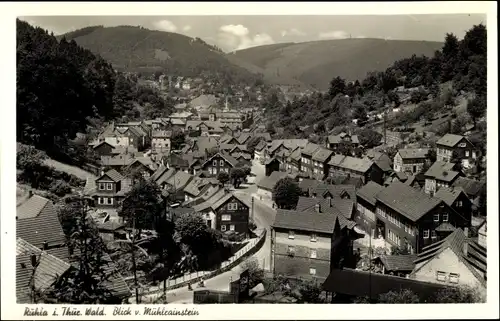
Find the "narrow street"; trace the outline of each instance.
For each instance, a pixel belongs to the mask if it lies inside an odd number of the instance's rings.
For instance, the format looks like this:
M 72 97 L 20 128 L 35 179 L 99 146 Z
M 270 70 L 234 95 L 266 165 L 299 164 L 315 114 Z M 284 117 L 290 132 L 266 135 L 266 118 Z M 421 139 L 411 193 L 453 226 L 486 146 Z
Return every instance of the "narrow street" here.
M 197 284 L 192 285 L 193 290 L 189 290 L 187 286 L 173 290 L 167 292 L 167 302 L 179 304 L 193 302 L 193 291 L 200 289 L 205 289 L 223 291 L 229 291 L 229 282 L 238 278 L 241 269 L 239 265 L 228 271 L 205 281 L 205 287 L 199 289 Z M 253 218 L 258 229 L 267 229 L 266 239 L 264 244 L 261 249 L 249 258 L 255 258 L 259 261 L 259 265 L 266 270 L 270 270 L 270 225 L 274 222 L 276 211 L 269 206 L 255 197 L 254 202 Z M 251 204 L 252 197 L 257 191 L 256 183 L 264 177 L 264 165 L 254 161 L 251 172 L 257 176 L 249 178 L 249 184 L 242 185 L 240 189 L 236 190 L 235 193 L 246 201 Z M 144 303 L 162 294 L 147 295 L 143 299 Z

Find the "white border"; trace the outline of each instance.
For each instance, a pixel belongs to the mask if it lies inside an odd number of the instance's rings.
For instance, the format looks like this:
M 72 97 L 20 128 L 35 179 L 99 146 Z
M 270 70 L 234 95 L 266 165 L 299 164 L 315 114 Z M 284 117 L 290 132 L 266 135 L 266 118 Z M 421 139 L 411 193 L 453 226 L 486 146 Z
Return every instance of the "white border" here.
M 15 253 L 15 192 L 15 78 L 16 73 L 15 54 L 15 18 L 19 16 L 42 15 L 93 15 L 97 12 L 103 15 L 157 15 L 162 12 L 172 15 L 348 15 L 426 14 L 487 13 L 488 47 L 488 177 L 488 207 L 490 232 L 488 238 L 489 255 L 488 260 L 489 277 L 488 282 L 488 303 L 479 305 L 427 305 L 423 308 L 412 305 L 394 305 L 388 308 L 383 305 L 366 305 L 362 307 L 345 305 L 228 305 L 203 305 L 195 307 L 199 314 L 195 319 L 262 319 L 352 319 L 373 318 L 386 320 L 400 318 L 498 318 L 498 255 L 498 199 L 498 147 L 498 116 L 497 31 L 496 2 L 475 1 L 461 2 L 437 2 L 333 3 L 300 2 L 286 3 L 131 3 L 70 3 L 66 2 L 50 3 L 9 3 L 0 5 L 1 17 L 0 21 L 3 37 L 0 64 L 2 113 L 1 122 L 2 157 L 1 206 L 2 211 L 1 222 L 1 279 L 2 319 L 40 319 L 36 317 L 21 317 L 25 306 L 15 304 L 15 273 L 13 261 Z M 192 308 L 192 305 L 169 305 L 168 307 L 177 309 Z M 190 317 L 172 317 L 160 316 L 161 319 Z M 141 318 L 141 317 L 119 317 L 123 319 Z M 143 319 L 154 319 L 150 316 Z M 50 305 L 42 305 L 49 309 Z

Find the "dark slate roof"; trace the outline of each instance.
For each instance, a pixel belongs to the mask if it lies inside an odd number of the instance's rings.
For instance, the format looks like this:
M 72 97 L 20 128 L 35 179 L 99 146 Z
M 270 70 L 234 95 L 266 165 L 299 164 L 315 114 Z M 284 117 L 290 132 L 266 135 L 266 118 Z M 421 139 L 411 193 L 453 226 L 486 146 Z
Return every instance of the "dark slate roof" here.
M 462 189 L 461 187 L 456 188 L 442 187 L 435 193 L 434 197 L 438 198 L 444 201 L 447 205 L 452 206 L 459 196 L 463 193 L 465 194 Z
M 313 153 L 312 158 L 312 160 L 321 162 L 325 162 L 333 153 L 334 152 L 330 150 L 322 147 L 320 147 Z
M 375 198 L 387 206 L 395 210 L 412 221 L 415 222 L 437 206 L 443 202 L 440 199 L 434 198 L 403 183 L 396 181 L 378 193 Z
M 410 149 L 399 149 L 399 151 L 398 152 L 402 159 L 426 159 L 427 156 L 426 156 L 429 150 L 428 148 L 414 148 Z
M 193 177 L 192 175 L 183 171 L 178 171 L 164 182 L 167 182 L 165 183 L 175 188 L 176 191 L 181 190 L 183 190 Z
M 357 196 L 368 202 L 373 205 L 375 205 L 376 201 L 376 195 L 383 190 L 384 190 L 384 187 L 372 181 L 369 181 L 369 182 L 358 190 L 357 191 Z
M 440 284 L 424 282 L 406 278 L 377 273 L 373 273 L 345 268 L 343 269 L 333 269 L 321 287 L 326 291 L 361 297 L 370 297 L 376 300 L 379 295 L 398 289 L 409 289 L 416 294 L 423 300 L 427 300 L 433 297 L 436 292 L 447 287 Z
M 331 212 L 335 214 L 342 214 L 346 219 L 351 219 L 354 211 L 354 201 L 349 199 L 334 199 L 312 198 L 300 196 L 296 206 L 296 211 L 304 212 L 305 211 L 315 211 L 316 205 L 320 205 L 320 212 Z
M 218 156 L 222 158 L 228 162 L 232 167 L 236 167 L 239 163 L 240 162 L 233 157 L 227 154 L 220 152 L 218 153 L 217 153 L 204 162 L 202 166 L 206 166 L 204 165 L 212 161 L 212 159 Z
M 31 254 L 37 255 L 38 262 L 39 262 L 34 275 L 34 285 L 36 289 L 42 291 L 48 288 L 61 276 L 71 268 L 70 264 L 44 251 L 43 252 L 32 245 L 32 249 L 28 253 L 16 255 L 16 297 L 18 303 L 31 303 L 30 296 L 31 291 L 30 280 L 32 275 Z M 18 238 L 18 242 L 28 243 Z M 26 248 L 26 244 L 22 245 Z
M 392 161 L 387 154 L 381 152 L 373 151 L 369 151 L 365 157 L 367 159 L 371 160 L 377 164 L 384 172 L 388 172 L 392 170 Z
M 370 160 L 365 158 L 362 159 L 349 156 L 340 155 L 336 155 L 331 158 L 328 164 L 332 166 L 336 166 L 342 168 L 344 168 L 358 172 L 364 173 L 369 170 L 374 163 Z
M 313 156 L 316 151 L 322 147 L 316 144 L 312 143 L 308 143 L 302 150 L 302 154 L 309 156 Z
M 362 187 L 364 185 L 362 180 L 360 177 L 348 176 L 350 175 L 334 174 L 332 177 L 331 173 L 328 177 L 332 184 L 337 185 L 352 185 L 358 188 Z
M 481 283 L 486 284 L 486 281 L 483 275 L 486 273 L 487 267 L 486 249 L 482 247 L 474 241 L 466 237 L 463 230 L 458 228 L 444 239 L 423 248 L 421 253 L 419 253 L 415 263 L 428 262 L 436 257 L 446 249 L 450 248 L 472 273 Z M 466 254 L 463 249 L 466 245 L 467 249 Z
M 346 228 L 351 229 L 357 224 L 349 220 L 339 213 L 328 212 L 302 211 L 288 210 L 278 209 L 276 215 L 275 220 L 272 226 L 276 228 L 279 228 L 329 234 L 333 234 L 335 223 L 337 218 L 341 228 L 348 227 Z
M 446 134 L 435 143 L 438 145 L 442 145 L 450 147 L 454 147 L 464 138 L 466 138 L 464 136 L 452 134 Z
M 434 229 L 438 232 L 452 232 L 456 230 L 456 228 L 448 222 L 444 222 Z
M 379 257 L 386 270 L 391 271 L 412 271 L 415 265 L 414 261 L 417 257 L 417 255 L 383 255 Z
M 152 174 L 150 178 L 152 181 L 156 181 L 160 176 L 168 170 L 169 169 L 165 166 L 163 165 L 160 165 L 156 171 Z
M 328 192 L 335 198 L 341 198 L 344 192 L 349 195 L 350 199 L 355 200 L 356 194 L 356 187 L 353 185 L 336 185 L 328 184 L 321 182 L 315 186 L 314 186 L 309 189 L 309 193 L 314 194 L 318 197 L 325 196 Z
M 297 161 L 299 161 L 301 158 L 301 148 L 299 147 L 297 147 L 290 153 L 289 158 L 290 159 Z
M 456 178 L 459 174 L 459 172 L 453 170 L 454 164 L 440 161 L 436 161 L 427 171 L 425 174 L 426 177 L 429 177 L 434 178 L 438 180 L 447 182 L 451 181 Z
M 213 137 L 205 137 L 201 136 L 196 139 L 195 144 L 197 147 L 199 151 L 201 151 L 210 150 L 210 149 L 218 146 L 218 141 Z
M 263 178 L 257 183 L 257 187 L 259 188 L 263 188 L 268 190 L 272 190 L 278 181 L 286 177 L 290 177 L 290 175 L 285 172 L 275 171 L 270 174 L 272 175 Z
M 34 195 L 19 206 L 17 207 L 16 212 L 17 217 L 16 224 L 16 235 L 21 238 L 32 244 L 38 248 L 42 248 L 45 241 L 47 242 L 49 247 L 62 245 L 66 243 L 66 239 L 56 211 L 51 201 L 37 195 Z
M 223 205 L 228 201 L 233 198 L 237 199 L 239 201 L 249 208 L 251 207 L 251 204 L 248 204 L 248 202 L 236 194 L 232 193 L 228 193 L 218 200 L 212 205 L 212 209 L 216 210 L 221 206 Z
M 200 212 L 213 207 L 216 202 L 227 194 L 226 190 L 224 189 L 218 189 L 215 194 L 211 194 L 210 196 L 211 197 L 206 199 L 203 203 L 192 206 L 195 212 Z
M 207 180 L 203 179 L 205 178 L 194 177 L 186 186 L 184 189 L 184 192 L 191 195 L 196 197 L 197 196 L 201 193 L 201 188 L 207 184 Z
M 106 176 L 108 177 L 115 182 L 118 182 L 124 179 L 124 176 L 122 175 L 114 169 L 111 169 L 104 173 L 105 174 L 100 176 L 102 177 L 97 178 L 97 181 L 101 180 L 102 178 Z
M 176 170 L 173 168 L 171 168 L 166 171 L 165 171 L 157 178 L 156 183 L 159 185 L 163 184 L 165 182 L 170 178 L 176 173 Z
M 479 181 L 467 178 L 461 177 L 460 177 L 456 179 L 456 180 L 452 185 L 455 187 L 461 187 L 469 197 L 475 198 L 476 197 L 480 194 L 481 190 L 486 187 L 486 182 L 482 181 Z
M 337 135 L 332 135 L 328 136 L 328 142 L 331 144 L 339 143 L 343 142 L 343 137 L 344 137 L 347 135 L 344 133 Z M 354 143 L 359 143 L 359 139 L 357 135 L 353 135 L 349 137 L 351 137 L 351 141 Z
M 265 140 L 260 140 L 258 144 L 255 146 L 254 150 L 259 152 L 266 148 L 267 146 L 267 144 Z

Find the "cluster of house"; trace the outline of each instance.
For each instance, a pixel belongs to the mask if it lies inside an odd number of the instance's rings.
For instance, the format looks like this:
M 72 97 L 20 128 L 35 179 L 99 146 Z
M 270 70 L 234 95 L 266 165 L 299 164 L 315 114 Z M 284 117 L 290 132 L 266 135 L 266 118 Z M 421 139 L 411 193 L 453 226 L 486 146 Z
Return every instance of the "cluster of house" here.
M 39 294 L 53 285 L 56 281 L 78 267 L 80 252 L 76 249 L 69 247 L 54 204 L 49 200 L 38 195 L 28 195 L 30 196 L 17 206 L 16 213 L 16 292 L 17 302 L 22 304 L 35 303 Z M 108 277 L 104 284 L 113 295 L 115 305 L 119 304 L 130 296 L 131 292 L 124 279 L 116 269 L 115 264 L 107 254 L 100 258 L 106 261 L 105 272 Z
M 294 210 L 278 209 L 275 221 L 272 227 L 271 258 L 272 270 L 276 273 L 302 278 L 313 277 L 325 279 L 340 268 L 362 273 L 356 270 L 356 258 L 360 258 L 360 252 L 354 248 L 355 240 L 365 237 L 372 239 L 383 239 L 387 247 L 396 247 L 407 251 L 408 255 L 386 255 L 373 258 L 387 276 L 403 276 L 415 282 L 429 282 L 441 285 L 466 284 L 486 290 L 486 218 L 472 217 L 478 208 L 480 195 L 485 191 L 486 183 L 468 178 L 453 164 L 449 163 L 451 154 L 458 154 L 466 165 L 469 158 L 477 157 L 474 147 L 466 137 L 448 134 L 437 142 L 437 160 L 429 165 L 428 149 L 400 149 L 392 161 L 386 154 L 379 152 L 370 152 L 362 158 L 341 155 L 335 152 L 337 142 L 344 140 L 357 145 L 357 138 L 344 133 L 336 137 L 329 137 L 324 146 L 297 139 L 277 140 L 255 149 L 255 158 L 263 158 L 267 177 L 258 183 L 258 192 L 262 198 L 270 198 L 276 182 L 285 177 L 289 177 L 297 181 L 303 193 Z M 338 280 L 326 281 L 332 293 L 339 289 Z

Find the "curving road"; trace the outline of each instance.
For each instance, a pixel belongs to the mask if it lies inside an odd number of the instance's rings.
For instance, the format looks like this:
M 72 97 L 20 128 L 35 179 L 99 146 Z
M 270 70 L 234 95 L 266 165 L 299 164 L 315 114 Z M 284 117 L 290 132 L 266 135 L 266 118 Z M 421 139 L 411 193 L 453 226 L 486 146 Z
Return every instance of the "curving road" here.
M 260 266 L 269 271 L 270 261 L 270 232 L 269 228 L 274 221 L 276 212 L 268 204 L 261 201 L 257 198 L 254 198 L 254 221 L 258 229 L 267 229 L 266 239 L 264 244 L 261 249 L 251 257 L 258 259 Z M 238 278 L 241 271 L 240 266 L 236 266 L 231 270 L 214 277 L 205 281 L 205 287 L 202 289 L 208 289 L 222 291 L 229 291 L 229 282 Z M 264 166 L 257 162 L 253 162 L 252 171 L 256 176 L 249 179 L 249 184 L 241 185 L 242 188 L 235 191 L 236 194 L 241 197 L 249 203 L 251 202 L 252 196 L 256 194 L 257 190 L 256 182 L 264 177 Z M 188 286 L 172 290 L 167 292 L 167 299 L 168 303 L 193 303 L 193 291 L 188 290 Z M 143 304 L 147 302 L 160 294 L 146 296 L 143 299 Z M 197 285 L 193 285 L 193 290 L 198 290 Z

